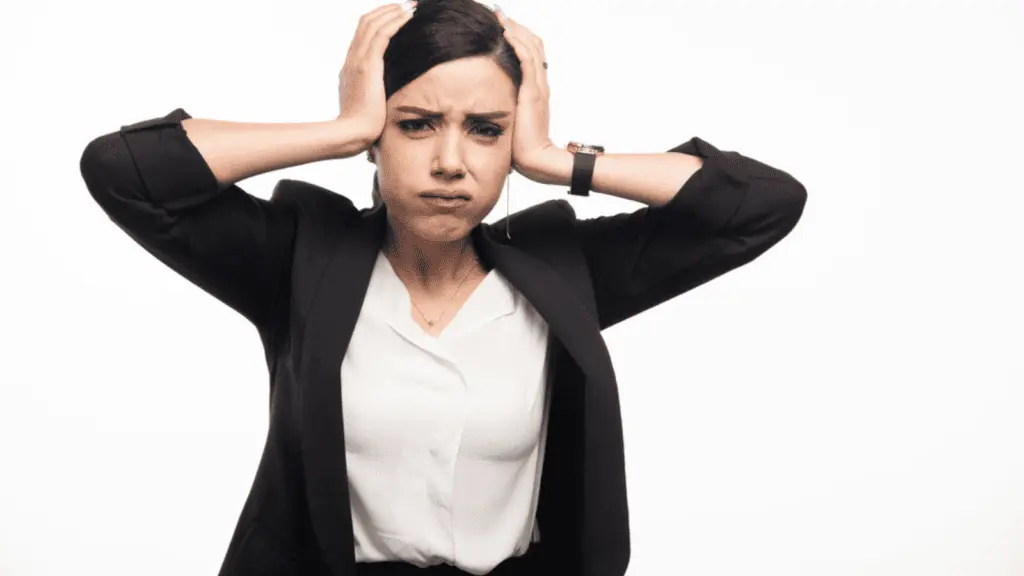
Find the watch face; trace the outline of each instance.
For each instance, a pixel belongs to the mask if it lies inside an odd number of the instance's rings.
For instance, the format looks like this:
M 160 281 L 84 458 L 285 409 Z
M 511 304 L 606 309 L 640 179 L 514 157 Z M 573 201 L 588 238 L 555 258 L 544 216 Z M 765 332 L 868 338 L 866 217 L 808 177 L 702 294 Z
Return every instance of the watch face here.
M 598 154 L 602 154 L 605 150 L 603 146 L 597 145 L 591 145 L 573 142 L 570 142 L 567 148 L 571 153 Z

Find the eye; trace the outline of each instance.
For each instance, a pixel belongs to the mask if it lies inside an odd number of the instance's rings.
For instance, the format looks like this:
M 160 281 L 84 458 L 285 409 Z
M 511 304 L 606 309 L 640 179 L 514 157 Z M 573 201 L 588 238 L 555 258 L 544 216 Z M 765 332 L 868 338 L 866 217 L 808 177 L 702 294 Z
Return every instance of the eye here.
M 474 125 L 472 129 L 475 133 L 488 138 L 498 138 L 504 133 L 504 129 L 497 125 L 489 123 L 479 123 Z
M 414 119 L 412 120 L 408 120 L 400 121 L 398 124 L 400 128 L 403 132 L 418 132 L 422 131 L 430 126 L 430 121 L 426 119 Z

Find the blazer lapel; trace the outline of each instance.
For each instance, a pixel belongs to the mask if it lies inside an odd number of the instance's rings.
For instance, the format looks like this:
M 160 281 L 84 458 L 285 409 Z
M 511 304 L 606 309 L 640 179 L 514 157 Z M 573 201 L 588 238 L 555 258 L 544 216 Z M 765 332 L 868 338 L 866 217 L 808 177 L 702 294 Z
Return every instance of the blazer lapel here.
M 527 251 L 506 243 L 498 233 L 499 227 L 482 226 L 473 231 L 473 239 L 481 259 L 501 272 L 518 291 L 522 293 L 549 325 L 550 333 L 558 339 L 588 378 L 598 378 L 602 375 L 610 373 L 612 366 L 605 343 L 600 334 L 599 324 L 561 274 L 548 262 L 532 255 Z M 566 269 L 571 269 L 570 258 L 556 253 L 548 258 L 558 265 L 564 264 Z M 559 247 L 548 247 L 548 251 L 558 250 Z
M 326 562 L 335 575 L 345 574 L 355 560 L 347 475 L 341 404 L 340 375 L 341 362 L 353 333 L 368 286 L 374 263 L 386 230 L 385 210 L 377 209 L 366 213 L 329 242 L 324 257 L 329 259 L 314 297 L 303 338 L 301 400 L 303 461 L 310 518 Z
M 558 548 L 554 555 L 573 566 L 579 561 L 582 575 L 603 573 L 608 567 L 601 564 L 610 559 L 618 559 L 622 550 L 629 547 L 628 512 L 624 471 L 623 436 L 619 397 L 612 363 L 598 324 L 587 273 L 577 265 L 573 241 L 553 241 L 550 234 L 522 235 L 543 244 L 524 250 L 505 244 L 501 234 L 502 228 L 495 226 L 475 230 L 476 247 L 533 305 L 548 323 L 552 337 L 557 339 L 575 362 L 583 377 L 582 388 L 558 386 L 571 383 L 556 378 L 553 403 L 548 439 L 549 453 L 563 456 L 546 460 L 538 519 L 543 534 L 546 526 L 554 527 L 555 533 L 547 539 Z M 564 505 L 565 499 L 579 498 L 580 508 Z M 560 513 L 544 507 L 544 502 L 556 505 Z M 554 211 L 536 215 L 539 222 Z M 562 512 L 580 515 L 567 518 Z M 575 536 L 561 531 L 579 531 Z

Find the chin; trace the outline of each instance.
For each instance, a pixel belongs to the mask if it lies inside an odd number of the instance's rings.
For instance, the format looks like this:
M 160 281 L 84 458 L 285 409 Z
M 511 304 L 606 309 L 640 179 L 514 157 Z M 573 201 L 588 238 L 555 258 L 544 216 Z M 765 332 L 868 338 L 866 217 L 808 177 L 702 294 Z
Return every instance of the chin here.
M 453 215 L 439 215 L 423 216 L 416 218 L 410 227 L 414 234 L 424 240 L 434 242 L 449 242 L 461 240 L 469 235 L 476 224 L 464 218 Z

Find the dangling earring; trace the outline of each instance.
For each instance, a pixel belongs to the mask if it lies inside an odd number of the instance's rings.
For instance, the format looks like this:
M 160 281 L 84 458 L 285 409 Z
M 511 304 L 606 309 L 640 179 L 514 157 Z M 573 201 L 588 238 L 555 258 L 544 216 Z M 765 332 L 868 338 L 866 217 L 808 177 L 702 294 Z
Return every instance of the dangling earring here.
M 371 149 L 367 151 L 367 160 L 371 163 L 375 163 L 375 157 L 374 153 L 372 149 Z
M 510 231 L 511 218 L 510 220 L 510 182 L 512 174 L 511 168 L 509 174 L 506 178 L 506 206 L 507 210 L 506 223 L 506 229 L 507 237 L 510 241 L 511 238 Z

